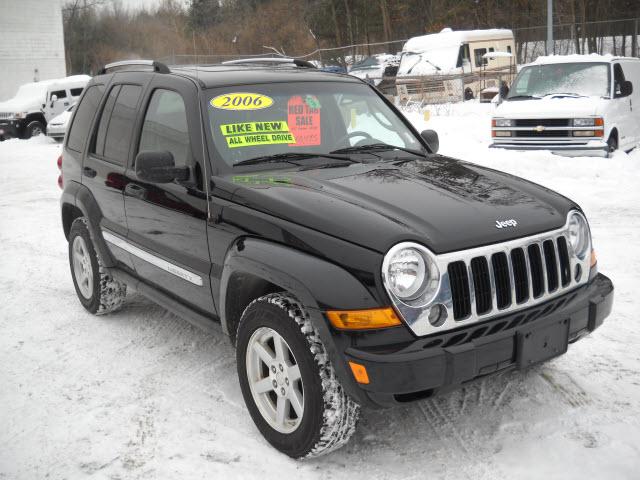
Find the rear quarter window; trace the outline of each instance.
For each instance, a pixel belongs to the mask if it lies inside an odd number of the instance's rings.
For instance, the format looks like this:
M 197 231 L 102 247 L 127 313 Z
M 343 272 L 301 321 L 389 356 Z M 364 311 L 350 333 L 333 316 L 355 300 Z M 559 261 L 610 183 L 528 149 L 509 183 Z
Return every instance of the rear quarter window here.
M 105 90 L 103 85 L 94 85 L 89 87 L 81 99 L 69 130 L 67 146 L 68 148 L 77 152 L 82 152 L 85 141 L 89 133 L 91 123 Z

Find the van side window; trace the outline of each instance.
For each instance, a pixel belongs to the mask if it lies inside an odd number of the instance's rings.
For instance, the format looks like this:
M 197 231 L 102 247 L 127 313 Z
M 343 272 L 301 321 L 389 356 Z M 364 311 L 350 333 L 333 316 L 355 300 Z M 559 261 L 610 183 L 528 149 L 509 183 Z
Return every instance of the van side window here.
M 77 97 L 81 95 L 84 89 L 85 88 L 71 88 L 70 91 L 72 97 Z
M 480 48 L 478 49 L 474 49 L 474 55 L 475 65 L 476 67 L 480 67 L 484 64 L 486 64 L 486 60 L 482 56 L 487 53 L 487 49 L 485 48 Z
M 512 50 L 510 45 L 507 46 L 507 51 L 508 53 L 512 53 Z
M 90 128 L 93 117 L 99 105 L 105 89 L 103 85 L 93 85 L 86 91 L 79 104 L 75 113 L 68 135 L 67 147 L 77 152 L 82 152 L 85 139 Z
M 50 99 L 52 99 L 54 95 L 59 99 L 62 99 L 67 97 L 66 91 L 64 90 L 60 90 L 58 91 L 52 91 L 50 95 Z
M 125 164 L 129 154 L 134 123 L 136 115 L 136 109 L 142 90 L 141 86 L 133 85 L 122 85 L 117 95 L 113 109 L 109 119 L 105 136 L 103 156 L 107 159 L 122 165 Z
M 158 89 L 153 94 L 147 110 L 142 130 L 138 151 L 168 151 L 172 153 L 176 167 L 190 166 L 192 162 L 185 103 L 181 95 L 173 91 Z

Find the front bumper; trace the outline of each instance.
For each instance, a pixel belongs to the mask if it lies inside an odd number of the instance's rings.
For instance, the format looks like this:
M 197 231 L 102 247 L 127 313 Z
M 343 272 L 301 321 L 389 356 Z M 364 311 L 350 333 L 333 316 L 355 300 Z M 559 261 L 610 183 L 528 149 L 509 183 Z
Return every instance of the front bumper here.
M 608 156 L 609 148 L 606 142 L 592 141 L 586 144 L 558 144 L 532 143 L 518 143 L 494 142 L 489 148 L 498 148 L 521 151 L 548 150 L 557 155 L 572 157 L 586 156 L 595 157 L 600 157 L 604 158 Z
M 4 140 L 11 138 L 21 138 L 24 132 L 24 123 L 22 120 L 14 119 L 9 119 L 5 120 L 0 120 L 0 139 Z
M 547 328 L 554 323 L 568 321 L 568 340 L 571 344 L 599 327 L 611 311 L 613 300 L 613 283 L 602 274 L 597 274 L 589 283 L 569 293 L 528 309 L 439 335 L 430 335 L 416 340 L 396 351 L 382 353 L 378 350 L 368 350 L 349 347 L 344 352 L 346 358 L 367 367 L 370 384 L 359 385 L 371 405 L 385 407 L 411 400 L 428 397 L 476 378 L 502 370 L 517 367 L 518 351 L 518 339 L 523 333 Z
M 55 125 L 51 125 L 53 126 L 47 126 L 46 133 L 47 136 L 54 138 L 64 138 L 66 131 L 66 126 L 64 125 L 59 126 Z

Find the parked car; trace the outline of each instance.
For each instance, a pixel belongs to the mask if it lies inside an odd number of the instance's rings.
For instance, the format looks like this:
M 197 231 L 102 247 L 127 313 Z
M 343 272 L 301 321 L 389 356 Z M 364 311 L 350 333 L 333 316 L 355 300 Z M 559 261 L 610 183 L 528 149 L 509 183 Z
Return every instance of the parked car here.
M 54 118 L 48 123 L 46 131 L 47 135 L 57 141 L 62 142 L 66 133 L 68 126 L 75 105 L 76 104 L 72 105 L 63 112 Z
M 63 150 L 61 212 L 72 277 L 80 303 L 92 314 L 105 314 L 122 306 L 128 286 L 206 330 L 218 323 L 235 345 L 241 394 L 258 429 L 275 448 L 294 458 L 321 455 L 343 446 L 354 433 L 360 406 L 387 407 L 430 396 L 486 375 L 508 369 L 522 369 L 565 353 L 569 345 L 598 328 L 612 309 L 613 285 L 598 269 L 586 217 L 576 203 L 548 189 L 511 175 L 436 154 L 438 135 L 429 129 L 421 133 L 374 87 L 357 78 L 318 71 L 309 62 L 255 59 L 214 66 L 170 68 L 156 62 L 125 62 L 107 66 L 89 84 L 74 112 Z
M 24 84 L 20 87 L 14 98 L 5 102 L 0 102 L 0 138 L 4 139 L 13 137 L 22 138 L 28 138 L 45 133 L 49 121 L 64 111 L 79 98 L 86 84 L 92 78 L 83 74 L 64 78 Z
M 378 54 L 367 57 L 356 63 L 349 69 L 349 74 L 371 82 L 375 85 L 379 85 L 388 70 L 394 77 L 397 72 L 397 69 L 399 65 L 399 57 L 391 54 Z
M 514 81 L 504 102 L 496 108 L 492 124 L 493 147 L 520 150 L 550 150 L 557 154 L 572 156 L 598 156 L 605 157 L 617 149 L 629 150 L 640 144 L 640 115 L 632 109 L 640 104 L 640 85 L 634 85 L 640 78 L 640 58 L 586 55 L 552 56 L 540 57 L 533 63 L 523 67 Z
M 348 70 L 344 67 L 339 65 L 326 65 L 318 68 L 322 71 L 323 71 L 331 73 L 346 74 Z

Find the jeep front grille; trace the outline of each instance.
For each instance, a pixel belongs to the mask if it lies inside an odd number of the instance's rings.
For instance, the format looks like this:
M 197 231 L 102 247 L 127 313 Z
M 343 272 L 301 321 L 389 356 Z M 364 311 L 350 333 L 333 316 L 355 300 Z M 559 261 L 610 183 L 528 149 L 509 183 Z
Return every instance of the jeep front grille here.
M 471 258 L 468 264 L 460 260 L 449 263 L 447 271 L 450 281 L 454 321 L 463 320 L 472 315 L 481 316 L 508 308 L 513 305 L 522 305 L 545 294 L 551 294 L 570 285 L 570 264 L 566 240 L 564 236 L 560 236 L 508 250 Z M 475 313 L 472 309 L 472 297 L 474 299 Z
M 568 224 L 556 230 L 496 244 L 432 256 L 440 274 L 440 286 L 434 298 L 426 305 L 415 305 L 410 302 L 402 302 L 390 294 L 391 300 L 403 319 L 416 335 L 421 336 L 438 333 L 485 321 L 516 311 L 527 309 L 569 292 L 586 283 L 589 277 L 590 259 L 588 253 L 582 260 L 576 256 L 568 241 Z M 432 305 L 439 305 L 446 310 L 446 319 L 433 323 L 428 320 Z
M 13 113 L 7 112 L 0 112 L 0 119 L 9 119 L 13 117 Z

